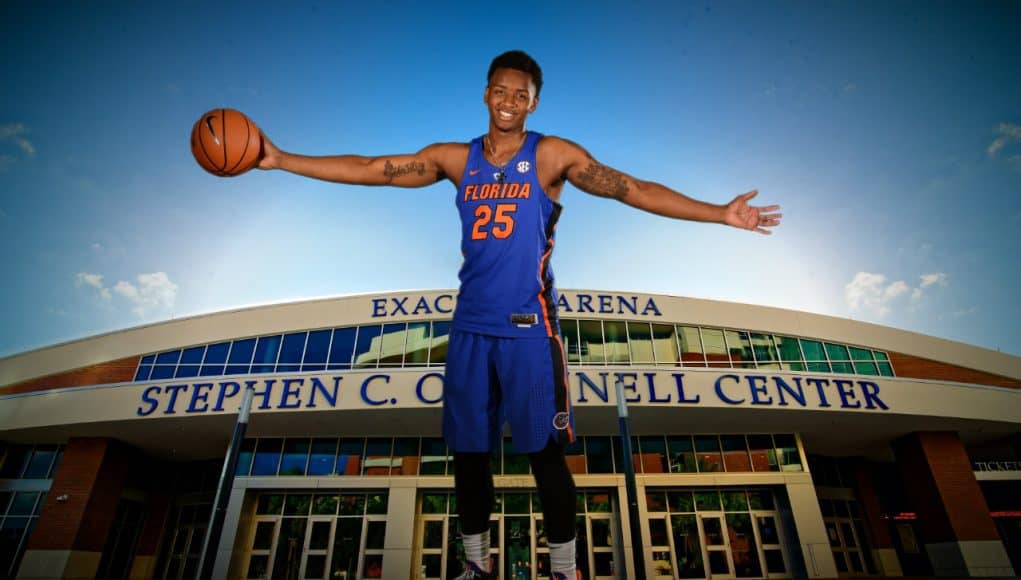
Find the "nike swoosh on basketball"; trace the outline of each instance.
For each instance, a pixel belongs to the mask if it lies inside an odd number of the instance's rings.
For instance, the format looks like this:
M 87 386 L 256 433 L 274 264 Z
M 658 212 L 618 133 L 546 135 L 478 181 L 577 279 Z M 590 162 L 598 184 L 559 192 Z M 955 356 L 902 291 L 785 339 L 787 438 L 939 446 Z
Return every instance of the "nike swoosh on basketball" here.
M 472 170 L 469 170 L 469 175 L 473 175 L 471 176 L 478 174 L 480 171 L 480 169 L 476 169 Z

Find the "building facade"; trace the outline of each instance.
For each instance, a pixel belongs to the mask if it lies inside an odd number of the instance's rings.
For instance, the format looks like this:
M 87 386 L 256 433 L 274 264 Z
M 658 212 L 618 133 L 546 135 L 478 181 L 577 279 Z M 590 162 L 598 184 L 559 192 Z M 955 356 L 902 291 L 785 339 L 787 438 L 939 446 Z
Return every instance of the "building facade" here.
M 578 559 L 585 579 L 634 578 L 634 558 L 642 558 L 649 578 L 823 578 L 916 575 L 1012 576 L 1021 564 L 1021 358 L 963 344 L 859 322 L 788 310 L 660 295 L 582 290 L 561 292 L 559 305 L 578 440 L 566 452 L 578 489 Z M 195 578 L 224 461 L 244 391 L 253 390 L 253 404 L 214 558 L 215 578 L 452 578 L 461 572 L 451 460 L 440 431 L 446 344 L 456 291 L 421 291 L 353 296 L 264 306 L 186 318 L 97 336 L 0 359 L 0 578 Z M 550 577 L 540 501 L 525 457 L 510 453 L 509 438 L 492 456 L 498 496 L 491 520 L 493 561 L 502 579 Z M 618 428 L 615 385 L 620 382 L 632 420 L 632 455 L 625 458 Z M 629 505 L 624 473 L 628 461 L 637 473 L 637 503 Z M 640 546 L 632 540 L 630 510 L 638 510 Z

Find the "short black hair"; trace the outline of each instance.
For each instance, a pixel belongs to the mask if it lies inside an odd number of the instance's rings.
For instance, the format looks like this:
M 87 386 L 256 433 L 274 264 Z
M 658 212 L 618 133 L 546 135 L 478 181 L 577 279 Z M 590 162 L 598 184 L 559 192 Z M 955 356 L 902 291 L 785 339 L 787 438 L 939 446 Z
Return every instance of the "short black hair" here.
M 536 87 L 536 91 L 537 97 L 540 92 L 542 87 L 542 72 L 538 63 L 530 56 L 526 53 L 520 50 L 510 50 L 494 58 L 489 68 L 487 75 L 487 85 L 491 81 L 496 69 L 503 68 L 507 68 L 521 71 L 530 74 Z

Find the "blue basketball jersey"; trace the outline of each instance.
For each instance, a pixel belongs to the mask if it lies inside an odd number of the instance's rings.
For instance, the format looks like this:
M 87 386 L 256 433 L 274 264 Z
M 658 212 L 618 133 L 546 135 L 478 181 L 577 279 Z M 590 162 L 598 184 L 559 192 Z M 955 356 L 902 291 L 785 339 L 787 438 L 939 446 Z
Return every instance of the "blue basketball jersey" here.
M 536 148 L 543 135 L 529 131 L 520 150 L 503 168 L 492 165 L 484 156 L 481 136 L 471 142 L 468 160 L 456 200 L 462 227 L 462 251 L 464 261 L 459 274 L 460 288 L 453 323 L 454 328 L 475 333 L 506 337 L 558 337 L 557 300 L 550 260 L 554 242 L 555 226 L 562 208 L 543 191 L 536 173 Z

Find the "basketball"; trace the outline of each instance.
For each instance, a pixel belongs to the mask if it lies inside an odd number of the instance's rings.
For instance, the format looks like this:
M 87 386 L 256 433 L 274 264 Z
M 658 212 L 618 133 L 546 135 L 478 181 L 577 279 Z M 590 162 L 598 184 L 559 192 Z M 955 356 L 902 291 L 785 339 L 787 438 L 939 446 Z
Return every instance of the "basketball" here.
M 193 127 L 191 138 L 191 146 L 193 155 L 200 166 L 207 171 L 218 176 L 237 176 L 251 169 L 258 161 L 261 149 L 261 140 L 260 131 L 253 121 L 239 111 L 231 109 L 213 109 L 200 117 Z

